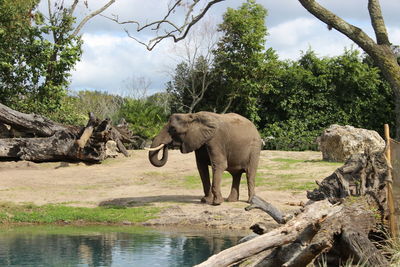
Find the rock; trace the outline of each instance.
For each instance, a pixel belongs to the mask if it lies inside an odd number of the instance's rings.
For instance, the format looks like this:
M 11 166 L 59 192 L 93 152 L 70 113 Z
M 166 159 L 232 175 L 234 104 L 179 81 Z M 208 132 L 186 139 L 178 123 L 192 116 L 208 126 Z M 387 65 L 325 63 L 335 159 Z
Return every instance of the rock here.
M 380 152 L 384 150 L 385 146 L 385 142 L 382 138 L 376 131 L 363 129 L 350 126 L 342 126 L 334 124 L 325 130 L 320 137 L 317 138 L 317 142 L 322 153 L 324 160 L 342 162 L 348 159 L 352 154 L 364 153 L 367 148 L 371 152 Z
M 118 150 L 116 142 L 112 140 L 108 140 L 106 144 L 106 157 L 109 158 L 109 157 L 113 158 L 118 156 Z

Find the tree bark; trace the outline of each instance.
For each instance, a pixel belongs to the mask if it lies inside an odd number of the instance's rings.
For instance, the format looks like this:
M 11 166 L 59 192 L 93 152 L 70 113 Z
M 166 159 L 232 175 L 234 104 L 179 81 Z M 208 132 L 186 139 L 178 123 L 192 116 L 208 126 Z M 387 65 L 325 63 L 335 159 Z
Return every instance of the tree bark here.
M 104 160 L 107 156 L 106 151 L 106 143 L 111 140 L 115 141 L 120 152 L 126 156 L 130 156 L 124 146 L 123 141 L 130 141 L 133 137 L 125 124 L 115 128 L 108 119 L 101 121 L 94 117 L 93 114 L 89 114 L 89 120 L 86 127 L 77 127 L 65 126 L 54 122 L 44 117 L 34 114 L 27 114 L 18 112 L 0 104 L 0 125 L 6 124 L 11 126 L 11 129 L 16 129 L 22 133 L 23 138 L 6 138 L 0 139 L 0 159 L 26 160 L 39 162 L 46 161 L 67 160 L 97 162 Z M 118 131 L 121 129 L 122 133 Z
M 58 131 L 68 131 L 76 133 L 80 130 L 77 128 L 65 126 L 54 122 L 42 116 L 35 114 L 28 114 L 19 112 L 12 109 L 0 103 L 0 122 L 10 125 L 13 128 L 26 133 L 30 133 L 35 136 L 44 137 L 48 137 L 53 135 Z

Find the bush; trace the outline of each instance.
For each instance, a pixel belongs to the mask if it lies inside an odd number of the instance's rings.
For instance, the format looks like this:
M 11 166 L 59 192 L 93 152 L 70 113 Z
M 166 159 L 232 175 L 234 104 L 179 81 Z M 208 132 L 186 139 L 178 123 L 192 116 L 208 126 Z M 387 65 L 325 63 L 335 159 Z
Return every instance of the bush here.
M 166 122 L 168 114 L 166 114 L 165 109 L 149 101 L 145 100 L 130 99 L 126 99 L 119 112 L 119 117 L 125 118 L 126 121 L 130 124 L 129 126 L 133 133 L 135 135 L 139 136 L 144 139 L 150 139 L 155 136 L 159 132 Z
M 283 122 L 276 122 L 272 124 L 267 126 L 261 133 L 262 137 L 265 142 L 264 149 L 273 150 L 299 151 L 310 150 L 317 150 L 316 138 L 318 137 L 321 132 L 316 130 L 312 131 L 309 130 L 306 124 L 296 120 L 291 120 Z

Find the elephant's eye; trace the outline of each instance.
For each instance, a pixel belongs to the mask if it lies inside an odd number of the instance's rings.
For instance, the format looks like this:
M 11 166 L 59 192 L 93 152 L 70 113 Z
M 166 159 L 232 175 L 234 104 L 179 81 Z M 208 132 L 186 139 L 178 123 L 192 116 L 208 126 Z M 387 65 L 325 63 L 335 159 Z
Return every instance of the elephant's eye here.
M 169 131 L 170 134 L 175 134 L 177 132 L 175 127 L 171 126 L 168 131 Z

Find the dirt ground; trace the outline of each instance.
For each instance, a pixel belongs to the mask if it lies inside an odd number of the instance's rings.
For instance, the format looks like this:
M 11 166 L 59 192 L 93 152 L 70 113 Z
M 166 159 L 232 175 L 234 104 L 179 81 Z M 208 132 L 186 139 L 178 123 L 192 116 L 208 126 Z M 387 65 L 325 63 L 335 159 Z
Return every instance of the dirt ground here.
M 240 201 L 231 203 L 225 202 L 218 206 L 213 206 L 200 203 L 202 195 L 202 188 L 195 164 L 194 153 L 182 154 L 177 150 L 170 151 L 169 160 L 165 166 L 161 168 L 153 167 L 148 160 L 146 151 L 135 150 L 130 152 L 131 156 L 127 158 L 122 156 L 112 159 L 108 159 L 101 164 L 88 165 L 81 163 L 54 162 L 50 163 L 14 162 L 0 162 L 0 202 L 27 203 L 32 203 L 40 205 L 50 203 L 59 203 L 67 205 L 93 207 L 106 204 L 132 206 L 155 206 L 163 208 L 158 219 L 149 220 L 146 225 L 177 225 L 195 227 L 246 229 L 254 223 L 262 221 L 272 226 L 277 226 L 269 216 L 259 210 L 245 211 L 247 196 L 247 188 L 245 176 L 243 177 L 240 192 Z M 320 161 L 322 157 L 320 152 L 300 152 L 262 151 L 256 183 L 256 194 L 284 211 L 299 208 L 298 204 L 302 201 L 306 201 L 306 189 L 312 188 L 314 180 L 321 180 L 332 173 L 341 164 L 333 164 Z M 229 175 L 224 175 L 222 191 L 224 197 L 228 196 L 230 190 L 231 180 Z

